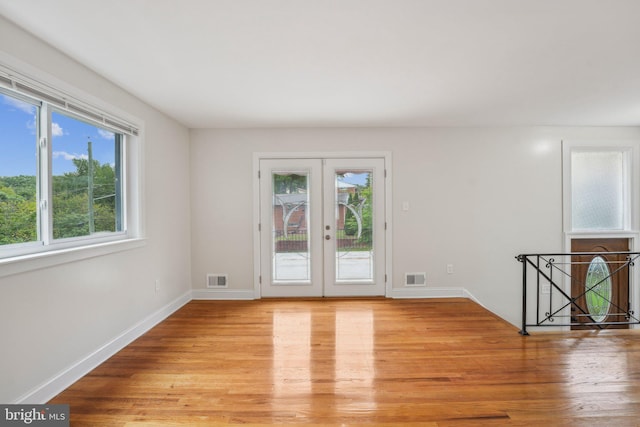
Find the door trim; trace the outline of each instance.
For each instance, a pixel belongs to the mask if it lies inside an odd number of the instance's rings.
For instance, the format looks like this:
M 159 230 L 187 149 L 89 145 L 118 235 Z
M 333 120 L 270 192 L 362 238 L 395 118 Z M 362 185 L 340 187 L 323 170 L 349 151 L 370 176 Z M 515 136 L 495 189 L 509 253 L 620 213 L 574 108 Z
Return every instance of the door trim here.
M 259 178 L 260 160 L 277 159 L 328 159 L 351 158 L 380 158 L 384 159 L 386 175 L 385 184 L 385 202 L 384 200 L 386 224 L 385 255 L 385 269 L 386 273 L 385 296 L 390 297 L 393 289 L 392 254 L 393 213 L 392 204 L 392 151 L 366 151 L 360 152 L 346 151 L 344 152 L 254 152 L 252 168 L 253 198 L 253 210 L 252 214 L 253 226 L 253 261 L 254 299 L 261 299 L 260 266 L 261 255 L 260 250 L 260 229 L 259 231 L 261 209 L 260 202 L 260 182 Z

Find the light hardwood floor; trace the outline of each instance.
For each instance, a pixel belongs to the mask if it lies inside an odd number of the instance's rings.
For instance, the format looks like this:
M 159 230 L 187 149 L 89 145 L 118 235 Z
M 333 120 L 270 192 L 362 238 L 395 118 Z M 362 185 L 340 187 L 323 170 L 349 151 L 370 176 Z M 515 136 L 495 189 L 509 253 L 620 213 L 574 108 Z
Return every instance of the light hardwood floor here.
M 71 404 L 71 426 L 133 426 L 242 424 L 255 426 L 293 423 L 311 425 L 463 426 L 468 425 L 573 426 L 640 426 L 640 331 L 579 331 L 563 333 L 539 333 L 522 338 L 517 329 L 467 299 L 425 300 L 348 299 L 246 301 L 192 301 L 51 401 Z

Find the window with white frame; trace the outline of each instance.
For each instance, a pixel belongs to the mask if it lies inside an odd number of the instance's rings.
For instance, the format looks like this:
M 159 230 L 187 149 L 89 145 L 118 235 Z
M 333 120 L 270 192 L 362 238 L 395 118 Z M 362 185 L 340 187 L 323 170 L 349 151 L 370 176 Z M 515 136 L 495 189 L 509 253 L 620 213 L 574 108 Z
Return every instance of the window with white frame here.
M 69 98 L 54 91 L 47 91 L 23 80 L 15 81 L 11 75 L 0 73 L 0 259 L 27 254 L 125 239 L 133 237 L 128 221 L 131 217 L 128 202 L 126 182 L 136 182 L 128 173 L 126 154 L 139 132 L 135 126 L 74 99 L 70 102 Z
M 576 150 L 571 153 L 572 213 L 572 230 L 624 230 L 627 215 L 626 190 L 627 185 L 626 162 L 625 150 Z
M 565 165 L 565 231 L 572 233 L 581 233 L 620 232 L 631 231 L 635 199 L 631 191 L 636 153 L 634 146 L 598 145 L 587 145 L 567 144 L 564 149 Z

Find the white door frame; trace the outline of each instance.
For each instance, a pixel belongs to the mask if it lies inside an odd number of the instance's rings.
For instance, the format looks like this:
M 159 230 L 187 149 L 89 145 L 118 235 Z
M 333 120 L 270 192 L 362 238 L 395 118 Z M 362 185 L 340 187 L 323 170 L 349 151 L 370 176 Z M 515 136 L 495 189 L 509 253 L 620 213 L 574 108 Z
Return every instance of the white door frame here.
M 261 256 L 260 227 L 261 216 L 260 193 L 260 182 L 259 175 L 261 159 L 329 159 L 352 158 L 384 158 L 386 176 L 385 183 L 385 210 L 384 214 L 386 219 L 385 258 L 385 296 L 390 297 L 393 286 L 392 279 L 392 232 L 393 228 L 392 213 L 392 155 L 390 151 L 368 151 L 364 152 L 253 152 L 253 247 L 254 299 L 261 299 L 261 287 L 260 278 L 261 268 L 260 264 Z
M 562 154 L 563 218 L 562 224 L 564 253 L 571 252 L 572 239 L 624 238 L 629 239 L 629 251 L 634 252 L 640 251 L 640 198 L 638 194 L 640 187 L 640 140 L 614 140 L 562 141 Z M 573 230 L 572 220 L 571 167 L 571 154 L 573 150 L 607 151 L 612 150 L 618 150 L 626 153 L 628 182 L 624 229 L 620 230 L 588 231 Z M 632 303 L 631 309 L 636 313 L 640 313 L 640 272 L 639 268 L 634 268 L 630 277 L 629 298 Z M 563 287 L 565 292 L 571 295 L 571 282 L 570 277 L 565 276 L 563 280 Z M 563 314 L 567 316 L 571 314 L 568 307 Z M 639 325 L 631 325 L 630 329 L 640 329 Z M 557 328 L 561 330 L 570 330 L 569 326 Z

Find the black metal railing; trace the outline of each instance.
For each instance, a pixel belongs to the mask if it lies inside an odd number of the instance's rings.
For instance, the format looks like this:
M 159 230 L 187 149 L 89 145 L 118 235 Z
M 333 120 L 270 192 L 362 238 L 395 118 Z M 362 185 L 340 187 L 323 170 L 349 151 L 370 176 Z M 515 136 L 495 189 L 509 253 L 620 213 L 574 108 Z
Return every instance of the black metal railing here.
M 275 252 L 307 252 L 309 235 L 306 228 L 296 229 L 290 227 L 286 236 L 282 230 L 274 231 Z M 370 229 L 365 228 L 359 237 L 348 233 L 343 230 L 337 230 L 334 237 L 337 250 L 342 251 L 368 251 L 372 249 L 371 236 L 372 234 Z
M 567 253 L 533 254 L 520 254 L 516 258 L 522 265 L 522 335 L 528 335 L 527 327 L 570 327 L 578 329 L 595 328 L 625 328 L 629 325 L 640 324 L 640 320 L 633 311 L 631 285 L 633 281 L 633 267 L 640 256 L 640 252 L 573 252 Z

